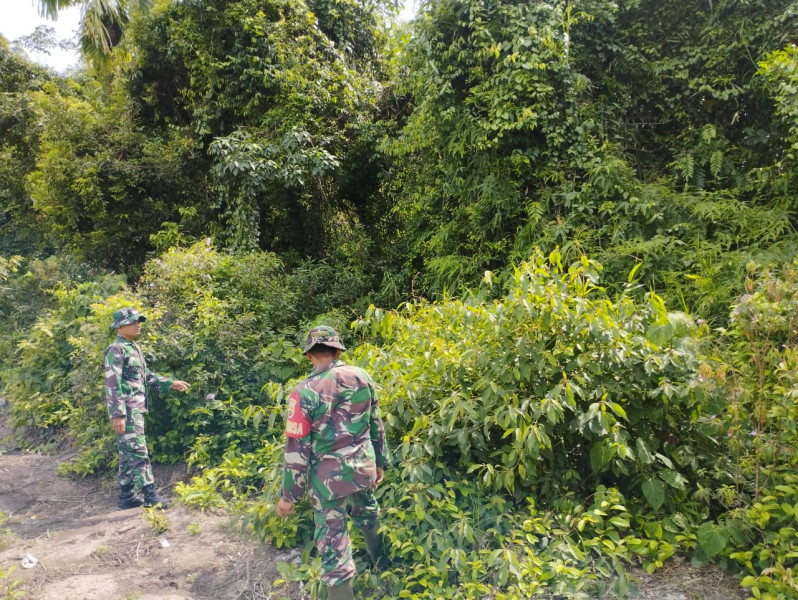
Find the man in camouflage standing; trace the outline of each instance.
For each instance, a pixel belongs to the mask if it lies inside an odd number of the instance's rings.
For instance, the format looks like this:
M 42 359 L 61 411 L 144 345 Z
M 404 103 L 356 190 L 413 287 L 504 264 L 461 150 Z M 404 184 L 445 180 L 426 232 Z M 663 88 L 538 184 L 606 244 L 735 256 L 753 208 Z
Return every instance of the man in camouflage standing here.
M 147 405 L 148 386 L 158 386 L 163 394 L 169 389 L 184 392 L 190 387 L 188 383 L 156 375 L 147 369 L 143 353 L 135 341 L 141 335 L 141 323 L 147 319 L 134 308 L 124 308 L 114 312 L 112 328 L 117 330 L 117 337 L 105 352 L 105 385 L 107 404 L 113 430 L 116 434 L 119 453 L 119 482 L 121 486 L 118 508 L 124 510 L 140 506 L 168 508 L 168 502 L 156 492 L 144 431 L 144 414 L 148 412 Z M 134 492 L 136 487 L 144 492 L 143 499 Z
M 322 564 L 321 580 L 325 584 L 328 600 L 353 600 L 352 580 L 355 569 L 347 526 L 347 512 L 363 533 L 368 553 L 373 563 L 380 566 L 386 558 L 378 531 L 379 509 L 372 490 L 380 484 L 387 461 L 387 449 L 384 429 L 373 381 L 365 371 L 338 360 L 344 348 L 335 329 L 321 325 L 310 330 L 303 350 L 315 368 L 310 375 L 296 386 L 290 395 L 287 419 L 283 492 L 276 509 L 279 516 L 285 518 L 293 512 L 295 503 L 303 498 L 309 485 L 315 525 L 315 542 Z

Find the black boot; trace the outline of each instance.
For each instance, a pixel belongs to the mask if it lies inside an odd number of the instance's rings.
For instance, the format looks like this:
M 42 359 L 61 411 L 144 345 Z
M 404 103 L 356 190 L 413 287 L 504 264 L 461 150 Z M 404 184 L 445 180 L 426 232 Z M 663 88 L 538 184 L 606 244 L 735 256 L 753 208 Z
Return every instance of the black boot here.
M 351 578 L 342 583 L 331 587 L 326 585 L 327 596 L 327 600 L 354 600 L 353 588 Z
M 123 487 L 122 485 L 118 502 L 118 508 L 121 510 L 125 510 L 142 506 L 144 504 L 144 500 L 136 494 L 132 485 L 128 485 Z
M 155 488 L 155 484 L 150 484 L 145 486 L 142 490 L 144 493 L 143 506 L 147 508 L 154 507 L 162 509 L 167 509 L 169 505 L 166 499 L 159 495 Z
M 370 529 L 365 529 L 361 530 L 363 535 L 366 547 L 367 553 L 373 565 L 380 570 L 385 568 L 389 565 L 389 560 L 385 552 L 382 538 L 378 532 L 379 524 Z

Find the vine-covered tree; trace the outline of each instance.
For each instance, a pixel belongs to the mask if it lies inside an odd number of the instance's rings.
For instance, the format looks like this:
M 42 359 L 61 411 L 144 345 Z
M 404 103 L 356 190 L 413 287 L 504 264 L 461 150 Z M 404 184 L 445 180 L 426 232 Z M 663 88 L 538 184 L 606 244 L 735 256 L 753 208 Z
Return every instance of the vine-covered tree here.
M 532 245 L 560 246 L 567 258 L 588 250 L 618 276 L 644 260 L 640 273 L 650 285 L 675 289 L 694 308 L 717 309 L 729 298 L 725 281 L 734 280 L 747 259 L 788 256 L 796 248 L 791 215 L 795 187 L 794 168 L 787 160 L 785 130 L 773 113 L 776 90 L 760 70 L 759 63 L 794 40 L 797 16 L 786 3 L 767 0 L 752 3 L 654 2 L 636 0 L 608 3 L 591 0 L 554 5 L 498 0 L 483 2 L 444 0 L 424 3 L 405 56 L 408 75 L 401 88 L 414 97 L 414 111 L 389 149 L 400 158 L 394 178 L 403 181 L 397 210 L 408 226 L 399 255 L 424 274 L 432 290 L 473 282 L 484 269 L 524 257 Z
M 323 255 L 331 239 L 344 240 L 363 225 L 368 213 L 353 202 L 341 173 L 358 167 L 348 165 L 369 128 L 380 87 L 381 52 L 385 34 L 381 15 L 393 4 L 389 2 L 299 2 L 242 0 L 237 2 L 183 2 L 155 8 L 136 30 L 136 68 L 131 77 L 131 92 L 137 101 L 143 121 L 154 127 L 177 126 L 190 130 L 207 154 L 203 158 L 210 174 L 221 224 L 214 231 L 232 247 L 242 249 L 298 250 L 300 254 Z
M 46 84 L 57 85 L 59 79 L 44 68 L 29 61 L 19 52 L 13 49 L 5 38 L 0 35 L 0 228 L 3 233 L 0 237 L 0 254 L 35 254 L 46 249 L 42 228 L 38 224 L 32 201 L 26 189 L 26 177 L 34 168 L 38 151 L 38 131 L 31 95 Z

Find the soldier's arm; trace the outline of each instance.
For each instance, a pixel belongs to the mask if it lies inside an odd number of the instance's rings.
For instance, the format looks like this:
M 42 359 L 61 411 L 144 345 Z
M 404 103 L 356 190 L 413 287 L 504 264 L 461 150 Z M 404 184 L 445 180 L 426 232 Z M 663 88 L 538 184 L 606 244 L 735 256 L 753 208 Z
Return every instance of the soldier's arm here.
M 312 448 L 310 432 L 311 426 L 311 419 L 306 402 L 304 402 L 299 392 L 294 389 L 289 398 L 288 417 L 286 423 L 286 441 L 284 455 L 284 473 L 282 497 L 285 502 L 292 503 L 297 502 L 304 497 L 307 485 L 308 476 L 307 471 Z
M 124 359 L 124 352 L 122 348 L 118 346 L 112 346 L 106 351 L 105 358 L 105 387 L 107 407 L 110 419 L 126 417 L 126 403 L 131 391 L 123 379 Z
M 156 374 L 148 369 L 145 370 L 145 382 L 150 387 L 157 387 L 160 393 L 163 394 L 167 392 L 175 381 L 174 379 Z
M 307 474 L 310 451 L 309 435 L 307 440 L 301 440 L 294 438 L 287 438 L 285 448 L 284 471 L 282 498 L 287 502 L 294 503 L 300 501 L 304 496 L 306 491 L 308 476 Z

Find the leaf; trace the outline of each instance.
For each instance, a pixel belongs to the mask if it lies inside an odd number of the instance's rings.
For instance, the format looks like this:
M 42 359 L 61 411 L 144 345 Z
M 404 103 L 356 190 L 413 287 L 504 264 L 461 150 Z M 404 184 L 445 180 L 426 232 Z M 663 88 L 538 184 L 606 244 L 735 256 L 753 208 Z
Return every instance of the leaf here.
M 591 449 L 590 456 L 591 467 L 596 474 L 600 473 L 608 463 L 612 457 L 612 450 L 606 447 L 603 442 L 595 443 Z
M 707 558 L 711 558 L 720 552 L 726 545 L 728 537 L 724 529 L 712 523 L 704 523 L 698 530 L 697 535 L 700 546 Z
M 629 420 L 626 413 L 622 406 L 617 403 L 613 402 L 608 402 L 607 404 L 614 413 L 618 416 L 626 420 Z
M 642 487 L 643 494 L 650 505 L 656 510 L 660 508 L 664 502 L 665 497 L 664 488 L 661 482 L 654 479 L 650 479 L 643 482 Z
M 649 328 L 646 336 L 649 341 L 658 346 L 663 346 L 669 343 L 674 336 L 674 327 L 669 322 L 662 324 L 655 324 L 650 327 Z
M 629 527 L 630 523 L 628 519 L 620 516 L 615 516 L 609 519 L 610 523 L 621 529 L 625 529 Z
M 682 491 L 685 487 L 685 480 L 677 471 L 673 470 L 663 470 L 660 474 L 663 480 L 671 486 Z
M 627 279 L 628 283 L 633 283 L 635 275 L 638 270 L 642 265 L 644 263 L 640 262 L 639 262 L 631 269 L 628 275 Z
M 723 162 L 723 151 L 718 150 L 713 152 L 710 158 L 710 170 L 713 176 L 717 178 L 720 174 Z
M 637 455 L 640 462 L 647 465 L 653 463 L 655 459 L 646 443 L 642 438 L 637 438 L 636 443 Z

